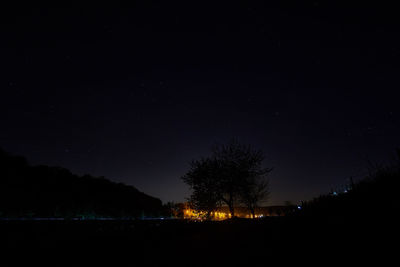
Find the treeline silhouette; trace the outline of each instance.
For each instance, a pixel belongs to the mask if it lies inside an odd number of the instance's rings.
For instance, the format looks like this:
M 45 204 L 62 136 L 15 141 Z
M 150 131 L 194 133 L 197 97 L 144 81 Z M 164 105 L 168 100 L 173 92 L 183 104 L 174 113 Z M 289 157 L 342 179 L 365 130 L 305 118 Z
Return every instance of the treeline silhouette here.
M 84 258 L 83 265 L 110 266 L 142 261 L 144 266 L 161 266 L 167 262 L 179 266 L 265 266 L 276 260 L 282 263 L 289 259 L 294 260 L 297 265 L 303 260 L 308 264 L 313 261 L 318 264 L 332 262 L 339 264 L 356 262 L 359 266 L 362 259 L 370 263 L 374 258 L 384 265 L 397 257 L 397 247 L 393 246 L 394 234 L 398 232 L 397 215 L 399 204 L 399 198 L 397 193 L 400 176 L 400 152 L 399 159 L 388 167 L 375 166 L 371 170 L 369 176 L 359 182 L 349 183 L 343 190 L 324 195 L 303 203 L 293 216 L 274 216 L 255 219 L 236 218 L 223 221 L 207 221 L 199 222 L 188 220 L 101 220 L 77 221 L 73 220 L 53 221 L 0 221 L 0 234 L 2 238 L 3 252 L 17 251 L 18 257 L 12 257 L 13 261 L 26 259 L 28 264 L 32 262 L 32 257 L 19 257 L 30 253 L 43 262 L 43 251 L 48 255 L 54 255 L 55 259 L 52 264 L 75 266 L 78 258 Z M 10 156 L 2 152 L 0 157 L 1 185 L 5 184 L 4 179 L 12 176 L 15 184 L 21 179 L 27 179 L 26 173 L 38 172 L 42 168 L 48 171 L 37 180 L 47 185 L 52 178 L 63 179 L 46 173 L 59 172 L 61 168 L 37 167 L 30 167 L 23 158 Z M 87 195 L 85 182 L 92 185 L 99 180 L 106 185 L 105 191 L 129 192 L 124 190 L 110 189 L 120 186 L 103 179 L 93 178 L 77 177 L 73 178 L 78 193 L 57 183 L 64 195 L 63 199 L 69 203 L 77 203 L 74 207 L 64 206 L 75 213 L 81 212 L 82 203 L 89 203 L 88 212 L 95 209 L 89 205 L 103 205 L 89 198 L 84 200 L 77 198 L 74 193 L 85 199 Z M 26 196 L 23 204 L 11 206 L 5 205 L 7 198 L 1 193 L 0 211 L 6 206 L 11 211 L 23 206 L 28 211 L 38 207 L 48 207 L 50 213 L 62 205 L 38 204 L 39 199 L 31 193 L 32 204 Z M 111 212 L 121 211 L 123 203 L 105 201 Z M 7 184 L 9 192 L 1 186 L 2 193 L 19 200 L 10 193 L 23 190 L 12 188 Z M 26 185 L 17 187 L 30 192 L 43 192 L 46 190 L 32 190 Z M 154 210 L 161 207 L 161 203 L 157 201 Z M 48 198 L 58 198 L 55 193 Z M 58 191 L 53 189 L 46 194 Z
M 296 214 L 298 215 L 319 218 L 327 218 L 358 219 L 363 221 L 368 220 L 382 220 L 382 218 L 389 220 L 397 215 L 400 205 L 399 191 L 400 171 L 400 149 L 397 149 L 397 159 L 390 164 L 385 166 L 377 164 L 370 164 L 367 177 L 357 182 L 350 180 L 349 184 L 343 187 L 342 191 L 333 191 L 329 194 L 320 196 L 310 201 L 303 202 L 300 210 Z
M 127 217 L 137 218 L 147 216 L 158 216 L 162 209 L 162 202 L 158 199 L 142 193 L 132 186 L 113 182 L 101 177 L 94 177 L 90 175 L 77 176 L 65 168 L 44 166 L 31 166 L 24 157 L 11 155 L 0 148 L 0 217 L 42 217 L 83 218 L 112 217 L 116 218 Z

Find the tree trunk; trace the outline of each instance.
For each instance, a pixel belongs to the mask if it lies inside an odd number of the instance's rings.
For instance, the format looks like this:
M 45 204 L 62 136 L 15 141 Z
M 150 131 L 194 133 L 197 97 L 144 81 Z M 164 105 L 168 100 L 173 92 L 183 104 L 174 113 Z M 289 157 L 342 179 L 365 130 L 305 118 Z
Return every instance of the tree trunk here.
M 252 218 L 254 219 L 255 217 L 255 210 L 253 209 L 251 209 Z
M 229 209 L 229 211 L 232 219 L 235 216 L 234 211 L 234 200 L 233 202 L 232 197 L 231 195 L 228 199 L 222 198 L 222 201 L 226 203 Z
M 206 221 L 207 219 L 208 221 L 212 219 L 211 216 L 211 211 L 207 211 L 206 217 Z
M 235 214 L 234 213 L 234 208 L 232 203 L 230 203 L 229 205 L 230 215 L 231 213 L 231 218 L 234 218 Z

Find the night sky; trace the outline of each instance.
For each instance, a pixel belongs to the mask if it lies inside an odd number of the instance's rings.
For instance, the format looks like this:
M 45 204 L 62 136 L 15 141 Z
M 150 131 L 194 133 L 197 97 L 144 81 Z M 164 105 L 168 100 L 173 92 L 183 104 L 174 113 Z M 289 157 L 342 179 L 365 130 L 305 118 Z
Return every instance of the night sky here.
M 239 4 L 220 5 L 189 1 L 182 3 L 144 1 L 129 7 L 116 4 L 105 6 L 81 6 L 57 8 L 43 7 L 3 7 L 0 12 L 0 147 L 12 153 L 26 156 L 30 163 L 65 167 L 78 174 L 87 173 L 135 186 L 141 191 L 166 201 L 183 201 L 189 194 L 188 187 L 179 179 L 188 169 L 188 161 L 209 154 L 211 146 L 234 138 L 266 152 L 266 166 L 272 167 L 270 205 L 282 204 L 287 200 L 298 203 L 348 183 L 350 175 L 359 180 L 366 174 L 367 160 L 386 163 L 400 144 L 399 70 L 400 54 L 400 25 L 394 8 L 389 6 L 360 6 L 338 1 L 281 1 L 273 4 L 269 1 L 243 1 Z

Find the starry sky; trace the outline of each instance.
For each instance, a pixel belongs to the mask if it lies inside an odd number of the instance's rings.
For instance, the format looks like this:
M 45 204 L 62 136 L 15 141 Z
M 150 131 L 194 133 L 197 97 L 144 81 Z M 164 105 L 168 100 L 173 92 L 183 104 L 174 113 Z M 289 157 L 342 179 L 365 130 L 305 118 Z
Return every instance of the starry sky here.
M 211 145 L 235 138 L 266 153 L 265 166 L 275 168 L 270 176 L 271 192 L 270 205 L 279 205 L 287 201 L 298 203 L 346 184 L 350 178 L 360 179 L 366 174 L 367 160 L 381 163 L 388 162 L 400 144 L 399 70 L 400 54 L 400 24 L 394 7 L 352 4 L 347 1 L 255 1 L 232 2 L 228 5 L 209 4 L 205 2 L 139 1 L 126 7 L 116 1 L 109 5 L 52 7 L 27 6 L 2 8 L 0 16 L 0 147 L 12 153 L 26 156 L 30 163 L 63 166 L 78 174 L 88 173 L 131 185 L 162 200 L 180 202 L 189 196 L 188 187 L 179 179 L 188 169 L 188 161 L 210 154 Z

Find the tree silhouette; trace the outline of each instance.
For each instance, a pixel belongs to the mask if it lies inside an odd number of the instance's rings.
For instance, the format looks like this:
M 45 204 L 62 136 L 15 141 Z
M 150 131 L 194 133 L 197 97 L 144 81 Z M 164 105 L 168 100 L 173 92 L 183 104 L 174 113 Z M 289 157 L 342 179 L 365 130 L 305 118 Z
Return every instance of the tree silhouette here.
M 242 188 L 241 193 L 240 191 L 241 203 L 243 204 L 248 208 L 251 213 L 253 218 L 255 218 L 255 212 L 256 208 L 258 208 L 260 204 L 266 202 L 269 196 L 269 182 L 264 175 L 258 175 L 253 177 L 248 177 L 245 182 L 246 183 Z
M 200 160 L 193 160 L 190 164 L 190 170 L 182 178 L 186 184 L 188 184 L 193 191 L 190 197 L 189 201 L 193 208 L 197 210 L 206 212 L 207 218 L 210 218 L 211 213 L 216 210 L 220 203 L 221 198 L 220 194 L 221 188 L 219 177 L 220 168 L 219 167 L 219 162 L 214 159 L 204 158 Z
M 251 211 L 254 217 L 256 207 L 260 202 L 267 199 L 269 191 L 268 181 L 266 180 L 266 176 L 272 169 L 262 167 L 264 156 L 261 150 L 256 150 L 249 146 L 241 144 L 235 140 L 233 140 L 225 145 L 218 145 L 214 146 L 210 157 L 192 161 L 188 173 L 182 177 L 183 181 L 191 187 L 192 193 L 190 200 L 195 208 L 210 213 L 223 203 L 227 204 L 232 218 L 235 216 L 234 206 L 238 204 L 243 204 Z
M 254 149 L 249 145 L 240 144 L 237 140 L 233 140 L 225 145 L 216 145 L 213 149 L 213 155 L 222 167 L 221 198 L 228 206 L 232 217 L 234 217 L 234 206 L 237 204 L 244 204 L 254 216 L 255 214 L 255 209 L 261 201 L 266 200 L 269 194 L 269 185 L 266 176 L 272 169 L 263 167 L 264 155 L 261 150 Z

